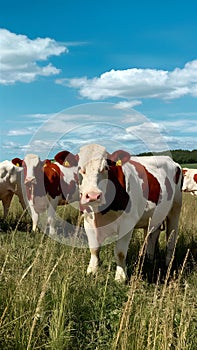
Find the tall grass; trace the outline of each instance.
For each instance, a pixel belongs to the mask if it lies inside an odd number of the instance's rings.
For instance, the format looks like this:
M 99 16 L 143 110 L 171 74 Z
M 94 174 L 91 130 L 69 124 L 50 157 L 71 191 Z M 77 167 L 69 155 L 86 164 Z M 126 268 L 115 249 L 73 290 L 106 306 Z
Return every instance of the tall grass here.
M 140 230 L 134 232 L 131 242 L 128 257 L 128 267 L 130 279 L 126 285 L 118 284 L 114 281 L 115 265 L 113 254 L 113 244 L 103 247 L 101 254 L 102 265 L 96 276 L 87 276 L 86 271 L 89 258 L 89 249 L 81 249 L 64 245 L 39 232 L 32 234 L 30 229 L 31 221 L 27 213 L 21 217 L 21 209 L 15 200 L 10 212 L 7 224 L 3 225 L 0 237 L 0 349 L 12 349 L 91 350 L 161 350 L 165 349 L 188 350 L 197 350 L 197 303 L 196 299 L 197 281 L 196 265 L 197 251 L 197 221 L 196 216 L 197 200 L 190 195 L 185 194 L 180 223 L 180 232 L 174 259 L 163 279 L 161 278 L 162 270 L 162 259 L 165 249 L 165 238 L 161 236 L 156 262 L 157 272 L 155 282 L 150 284 L 144 272 L 143 259 L 143 236 Z M 76 213 L 72 213 L 72 220 L 76 220 Z

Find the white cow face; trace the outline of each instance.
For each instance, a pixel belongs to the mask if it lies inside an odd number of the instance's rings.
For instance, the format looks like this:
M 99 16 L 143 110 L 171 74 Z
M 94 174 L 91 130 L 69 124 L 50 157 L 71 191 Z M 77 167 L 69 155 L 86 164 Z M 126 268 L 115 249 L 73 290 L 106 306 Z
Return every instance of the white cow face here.
M 27 154 L 24 159 L 23 163 L 25 171 L 25 184 L 30 183 L 36 183 L 36 174 L 38 167 L 39 169 L 40 163 L 40 159 L 37 155 L 31 154 Z
M 106 152 L 105 148 L 99 145 L 89 145 L 81 148 L 79 155 L 79 184 L 80 200 L 82 205 L 100 205 L 105 204 L 105 194 L 106 190 L 108 173 L 108 169 L 106 157 Z
M 186 192 L 190 192 L 193 195 L 197 196 L 197 171 L 196 169 L 192 169 L 184 168 L 183 171 L 184 180 L 183 181 L 182 191 Z
M 85 165 L 79 169 L 79 187 L 81 204 L 85 205 L 86 204 L 91 204 L 95 203 L 100 205 L 105 204 L 105 194 L 106 190 L 108 173 L 106 160 L 104 158 L 102 159 L 92 160 Z

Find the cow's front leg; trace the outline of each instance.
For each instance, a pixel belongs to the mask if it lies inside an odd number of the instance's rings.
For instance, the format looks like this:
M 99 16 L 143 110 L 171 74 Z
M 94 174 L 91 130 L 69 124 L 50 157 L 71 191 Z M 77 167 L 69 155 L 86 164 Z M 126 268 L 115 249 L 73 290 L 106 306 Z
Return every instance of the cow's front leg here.
M 4 217 L 3 215 L 4 220 L 5 220 L 8 214 L 8 213 L 10 206 L 13 196 L 14 193 L 12 192 L 8 192 L 8 194 L 2 198 L 3 207 L 4 211 Z
M 90 248 L 91 257 L 89 263 L 87 270 L 87 274 L 92 274 L 90 273 L 95 274 L 97 272 L 100 261 L 99 256 L 100 248 Z
M 32 231 L 35 232 L 38 224 L 39 215 L 38 214 L 35 210 L 33 205 L 32 201 L 29 201 L 29 209 L 32 220 Z
M 117 264 L 117 266 L 115 276 L 115 280 L 119 282 L 123 282 L 125 281 L 127 277 L 126 270 L 126 259 L 128 248 L 130 241 L 131 236 L 131 232 L 129 232 L 116 242 L 116 244 L 114 250 L 115 257 Z
M 49 234 L 50 236 L 54 236 L 56 232 L 55 231 L 55 216 L 56 210 L 58 203 L 58 197 L 54 197 L 56 198 L 50 200 L 48 211 L 48 214 L 47 223 L 49 226 Z
M 100 249 L 100 244 L 98 240 L 97 228 L 95 227 L 94 222 L 94 221 L 89 218 L 89 215 L 88 218 L 85 217 L 84 222 L 84 226 L 88 240 L 88 243 L 91 255 L 89 263 L 87 270 L 87 274 L 94 274 L 97 272 L 100 261 L 99 257 Z

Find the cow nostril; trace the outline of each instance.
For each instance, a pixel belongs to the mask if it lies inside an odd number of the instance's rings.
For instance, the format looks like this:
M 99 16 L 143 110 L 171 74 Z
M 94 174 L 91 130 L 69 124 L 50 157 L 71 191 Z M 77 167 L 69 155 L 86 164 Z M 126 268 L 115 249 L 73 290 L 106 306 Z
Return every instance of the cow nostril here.
M 101 193 L 91 192 L 92 193 L 87 193 L 85 194 L 85 198 L 89 201 L 95 201 L 101 198 Z
M 35 177 L 29 177 L 25 179 L 25 184 L 32 184 L 36 183 L 36 181 Z

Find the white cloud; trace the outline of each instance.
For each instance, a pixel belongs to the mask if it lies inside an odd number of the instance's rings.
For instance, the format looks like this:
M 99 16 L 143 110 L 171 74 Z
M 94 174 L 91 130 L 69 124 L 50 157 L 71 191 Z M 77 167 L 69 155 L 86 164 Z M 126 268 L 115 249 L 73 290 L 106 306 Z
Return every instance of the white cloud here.
M 162 124 L 167 129 L 173 131 L 175 131 L 181 133 L 196 133 L 197 131 L 197 120 L 189 120 L 189 124 L 187 119 L 177 119 L 177 117 L 175 121 L 163 121 Z
M 190 62 L 187 62 L 183 68 L 176 68 L 172 71 L 152 69 L 144 69 L 132 68 L 124 70 L 112 70 L 108 72 L 105 72 L 98 77 L 93 77 L 91 80 L 86 77 L 67 79 L 60 79 L 56 80 L 56 83 L 78 89 L 81 96 L 93 100 L 101 100 L 110 97 L 116 97 L 129 99 L 148 98 L 175 99 L 187 95 L 197 96 L 197 59 Z
M 114 108 L 117 109 L 123 109 L 132 108 L 138 105 L 141 105 L 142 103 L 142 102 L 138 100 L 135 100 L 131 101 L 121 101 L 114 105 Z
M 137 135 L 139 134 L 143 136 L 145 134 L 149 133 L 149 135 L 153 136 L 153 132 L 154 133 L 158 132 L 157 133 L 161 132 L 163 128 L 162 127 L 160 124 L 156 123 L 154 123 L 147 121 L 135 126 L 131 126 L 126 128 L 126 132 L 128 133 L 135 134 L 133 135 L 137 134 Z
M 38 128 L 32 127 L 25 127 L 27 128 L 19 129 L 15 129 L 9 130 L 8 134 L 6 135 L 9 136 L 19 136 L 30 135 L 34 133 L 37 129 Z
M 39 76 L 48 76 L 60 73 L 60 70 L 58 69 L 49 62 L 44 65 L 43 66 L 43 61 L 47 61 L 50 56 L 58 56 L 63 53 L 68 52 L 67 46 L 61 44 L 50 38 L 42 38 L 30 39 L 25 35 L 17 34 L 13 33 L 6 29 L 0 29 L 1 55 L 0 84 L 4 85 L 13 84 L 18 81 L 28 83 L 33 81 Z M 42 63 L 39 64 L 40 60 Z

